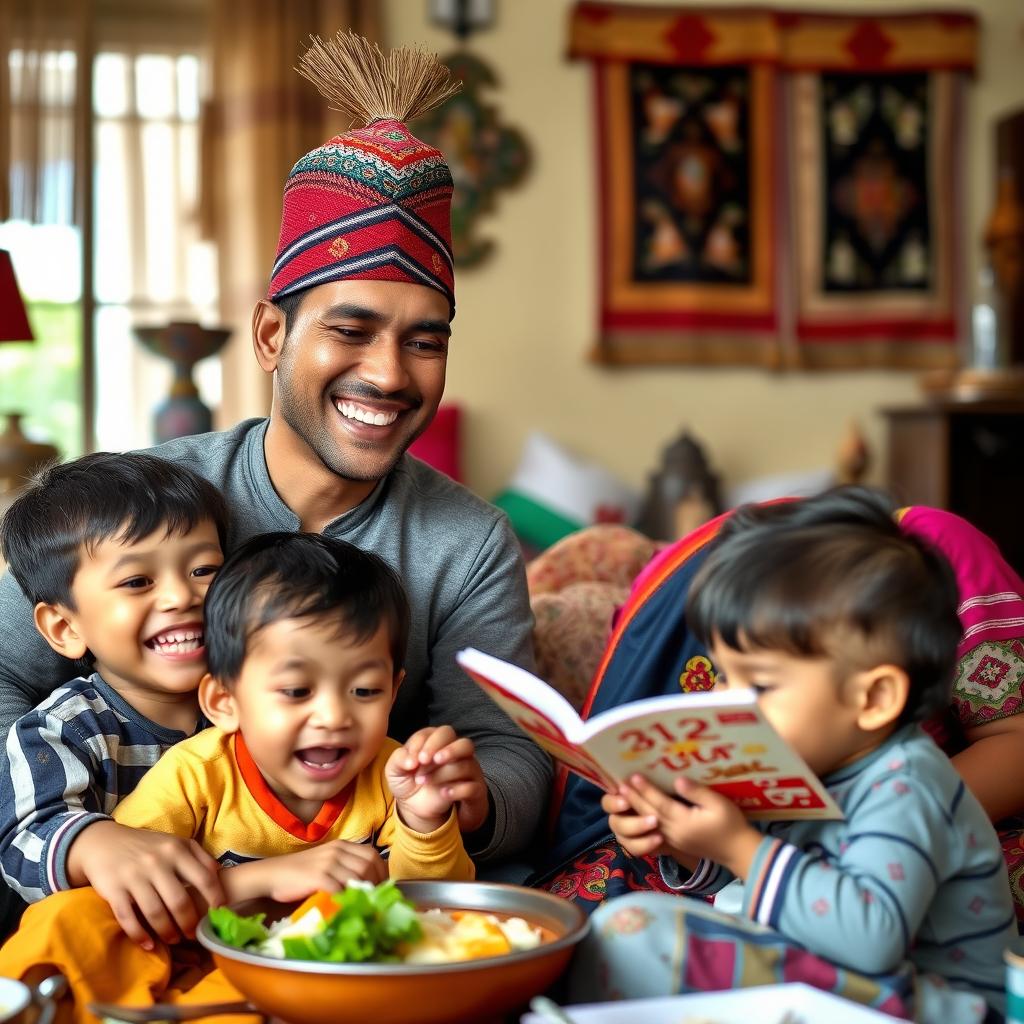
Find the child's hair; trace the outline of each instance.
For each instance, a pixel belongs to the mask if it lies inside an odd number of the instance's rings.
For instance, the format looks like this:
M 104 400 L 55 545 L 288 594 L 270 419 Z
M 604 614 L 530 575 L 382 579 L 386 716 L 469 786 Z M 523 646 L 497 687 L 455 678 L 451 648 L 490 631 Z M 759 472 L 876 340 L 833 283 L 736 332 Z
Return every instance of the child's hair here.
M 861 487 L 843 487 L 804 500 L 743 507 L 727 520 L 691 587 L 687 610 L 688 627 L 708 646 L 717 635 L 730 648 L 776 650 L 800 657 L 832 658 L 841 672 L 891 663 L 905 670 L 910 680 L 908 699 L 898 722 L 921 721 L 947 703 L 962 629 L 957 615 L 958 593 L 953 571 L 946 559 L 923 540 L 902 531 L 894 518 L 894 505 L 886 495 Z
M 242 670 L 250 641 L 258 632 L 275 622 L 292 619 L 323 618 L 337 625 L 339 634 L 361 643 L 370 639 L 383 624 L 388 628 L 390 649 L 396 673 L 404 664 L 410 621 L 409 602 L 399 577 L 380 557 L 348 543 L 313 533 L 274 532 L 258 535 L 245 542 L 225 561 L 209 590 L 204 605 L 204 632 L 209 672 L 223 684 L 235 683 Z
M 83 555 L 107 539 L 131 544 L 162 528 L 168 535 L 185 534 L 205 519 L 214 522 L 223 549 L 228 529 L 228 509 L 217 487 L 187 467 L 144 452 L 96 452 L 65 463 L 53 463 L 37 473 L 7 511 L 0 526 L 0 548 L 18 585 L 33 604 L 41 602 L 75 609 L 71 589 Z

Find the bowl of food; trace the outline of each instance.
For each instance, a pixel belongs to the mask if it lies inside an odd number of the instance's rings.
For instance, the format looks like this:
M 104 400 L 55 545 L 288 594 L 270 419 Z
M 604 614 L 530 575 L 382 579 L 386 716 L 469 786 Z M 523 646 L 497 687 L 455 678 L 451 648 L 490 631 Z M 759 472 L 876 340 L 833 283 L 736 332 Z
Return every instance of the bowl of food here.
M 371 1020 L 376 1024 L 447 1024 L 502 1016 L 549 987 L 564 971 L 589 922 L 576 905 L 545 892 L 504 884 L 480 882 L 411 881 L 374 887 L 354 885 L 337 894 L 318 893 L 297 907 L 265 900 L 212 911 L 201 922 L 196 936 L 228 979 L 259 1011 L 292 1024 L 332 1024 Z

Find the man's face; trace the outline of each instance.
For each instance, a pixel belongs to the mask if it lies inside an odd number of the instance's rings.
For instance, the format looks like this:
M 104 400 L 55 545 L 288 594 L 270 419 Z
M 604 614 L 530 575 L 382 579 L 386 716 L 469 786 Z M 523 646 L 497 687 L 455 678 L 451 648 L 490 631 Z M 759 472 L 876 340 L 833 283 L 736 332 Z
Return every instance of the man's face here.
M 275 377 L 275 404 L 283 420 L 332 472 L 349 480 L 377 481 L 386 475 L 413 441 L 428 427 L 443 395 L 450 328 L 448 299 L 433 288 L 405 283 L 351 280 L 325 284 L 312 289 L 300 303 L 277 361 Z

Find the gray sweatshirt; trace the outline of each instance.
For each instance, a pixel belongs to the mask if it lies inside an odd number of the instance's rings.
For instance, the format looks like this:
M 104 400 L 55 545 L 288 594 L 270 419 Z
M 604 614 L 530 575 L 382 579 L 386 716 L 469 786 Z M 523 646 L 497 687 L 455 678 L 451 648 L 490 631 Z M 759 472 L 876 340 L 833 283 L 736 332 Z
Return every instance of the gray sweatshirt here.
M 471 645 L 532 670 L 532 621 L 521 554 L 504 514 L 439 472 L 405 454 L 394 469 L 360 505 L 332 521 L 323 532 L 379 554 L 400 574 L 409 595 L 412 617 L 405 676 L 391 716 L 390 734 L 400 740 L 427 724 L 450 724 L 460 735 L 472 738 L 494 802 L 494 831 L 483 850 L 470 850 L 480 860 L 504 859 L 527 846 L 539 822 L 551 780 L 551 762 L 459 668 L 453 657 L 460 648 Z M 264 455 L 265 419 L 250 419 L 227 431 L 182 437 L 152 450 L 155 454 L 190 467 L 221 488 L 233 516 L 228 550 L 256 533 L 300 529 L 300 521 L 273 489 Z M 60 684 L 80 674 L 74 664 L 56 655 L 34 628 L 31 605 L 8 572 L 0 580 L 0 735 Z

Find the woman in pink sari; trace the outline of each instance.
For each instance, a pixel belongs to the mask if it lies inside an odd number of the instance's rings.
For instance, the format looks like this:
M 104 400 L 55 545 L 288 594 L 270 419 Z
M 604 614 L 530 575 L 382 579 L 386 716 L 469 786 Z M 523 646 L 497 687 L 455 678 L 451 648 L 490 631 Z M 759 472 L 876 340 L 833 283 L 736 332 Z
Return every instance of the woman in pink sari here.
M 929 541 L 944 554 L 954 568 L 960 592 L 959 615 L 963 629 L 949 711 L 928 730 L 953 761 L 961 776 L 997 825 L 1007 864 L 1019 922 L 1024 922 L 1024 724 L 1024 602 L 1024 581 L 1004 560 L 994 542 L 960 517 L 940 510 L 916 506 L 896 512 L 902 529 Z

